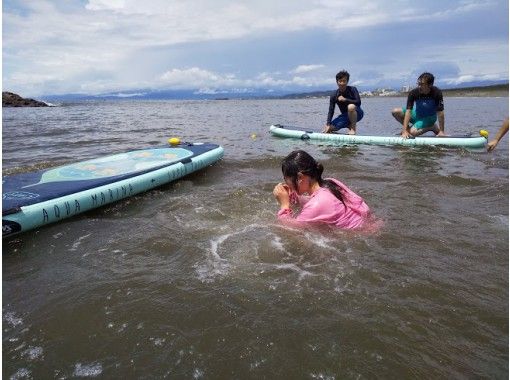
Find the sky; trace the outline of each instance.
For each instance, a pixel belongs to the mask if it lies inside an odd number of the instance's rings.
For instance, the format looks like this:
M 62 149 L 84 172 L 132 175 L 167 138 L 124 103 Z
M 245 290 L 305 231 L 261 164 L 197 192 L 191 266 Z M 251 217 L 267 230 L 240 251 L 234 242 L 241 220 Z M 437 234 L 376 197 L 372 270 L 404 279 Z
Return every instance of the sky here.
M 2 27 L 2 91 L 11 91 L 26 97 L 75 93 L 92 95 L 110 93 L 128 97 L 141 91 L 190 90 L 206 94 L 229 92 L 247 94 L 256 90 L 296 92 L 335 88 L 335 74 L 345 68 L 351 75 L 350 84 L 362 89 L 413 85 L 421 72 L 428 71 L 434 73 L 437 86 L 451 87 L 478 81 L 509 80 L 509 17 L 508 0 L 265 0 L 52 0 L 3 0 Z

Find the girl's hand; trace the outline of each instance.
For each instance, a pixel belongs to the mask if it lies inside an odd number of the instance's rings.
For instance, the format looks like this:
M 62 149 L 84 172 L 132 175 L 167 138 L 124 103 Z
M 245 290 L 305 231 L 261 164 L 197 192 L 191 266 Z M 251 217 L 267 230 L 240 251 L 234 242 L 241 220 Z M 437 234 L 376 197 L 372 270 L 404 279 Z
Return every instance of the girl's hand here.
M 290 190 L 289 188 L 286 184 L 280 183 L 275 186 L 275 187 L 273 191 L 273 194 L 276 199 L 280 205 L 280 208 L 285 209 L 290 208 Z

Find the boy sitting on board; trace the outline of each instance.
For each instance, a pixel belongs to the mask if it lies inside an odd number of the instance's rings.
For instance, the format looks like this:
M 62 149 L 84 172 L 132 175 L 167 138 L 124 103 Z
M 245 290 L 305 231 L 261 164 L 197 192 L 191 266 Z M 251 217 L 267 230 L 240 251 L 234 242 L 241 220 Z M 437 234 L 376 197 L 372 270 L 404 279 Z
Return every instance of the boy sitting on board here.
M 352 135 L 356 134 L 356 123 L 362 119 L 364 115 L 364 113 L 360 106 L 361 104 L 361 100 L 357 89 L 353 86 L 348 86 L 350 75 L 347 71 L 343 70 L 336 75 L 336 80 L 338 88 L 330 97 L 330 103 L 326 126 L 323 131 L 323 133 L 330 133 L 338 130 L 342 128 L 348 128 L 348 134 Z M 332 120 L 335 108 L 335 103 L 339 108 L 341 113 L 336 119 Z

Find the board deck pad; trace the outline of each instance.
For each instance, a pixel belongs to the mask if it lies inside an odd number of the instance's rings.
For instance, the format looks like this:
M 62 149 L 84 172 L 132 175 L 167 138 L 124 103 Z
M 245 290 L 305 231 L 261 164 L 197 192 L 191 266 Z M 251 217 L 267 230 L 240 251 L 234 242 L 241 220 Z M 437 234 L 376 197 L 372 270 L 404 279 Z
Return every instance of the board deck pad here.
M 170 165 L 194 155 L 193 151 L 183 148 L 157 148 L 153 149 L 145 149 L 123 153 L 71 164 L 47 170 L 31 173 L 25 173 L 3 177 L 2 207 L 4 216 L 9 211 L 13 212 L 21 207 L 50 199 L 118 181 L 122 179 L 138 175 L 145 172 Z

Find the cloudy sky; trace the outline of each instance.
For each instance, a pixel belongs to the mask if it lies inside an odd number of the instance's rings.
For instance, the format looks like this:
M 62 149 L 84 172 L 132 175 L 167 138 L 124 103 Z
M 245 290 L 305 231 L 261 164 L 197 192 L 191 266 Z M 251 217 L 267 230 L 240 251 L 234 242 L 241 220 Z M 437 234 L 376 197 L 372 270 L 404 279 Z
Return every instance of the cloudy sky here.
M 259 89 L 290 92 L 335 88 L 334 76 L 341 68 L 351 72 L 351 83 L 362 89 L 389 86 L 397 87 L 415 83 L 417 74 L 429 70 L 436 75 L 437 83 L 446 86 L 481 80 L 507 80 L 509 67 L 508 30 L 508 0 L 239 0 L 3 0 L 3 53 L 2 70 L 3 90 L 15 92 L 23 96 L 35 96 L 71 93 L 96 94 L 111 92 L 128 95 L 140 90 L 193 89 L 206 93 L 214 93 L 226 89 L 241 93 Z

